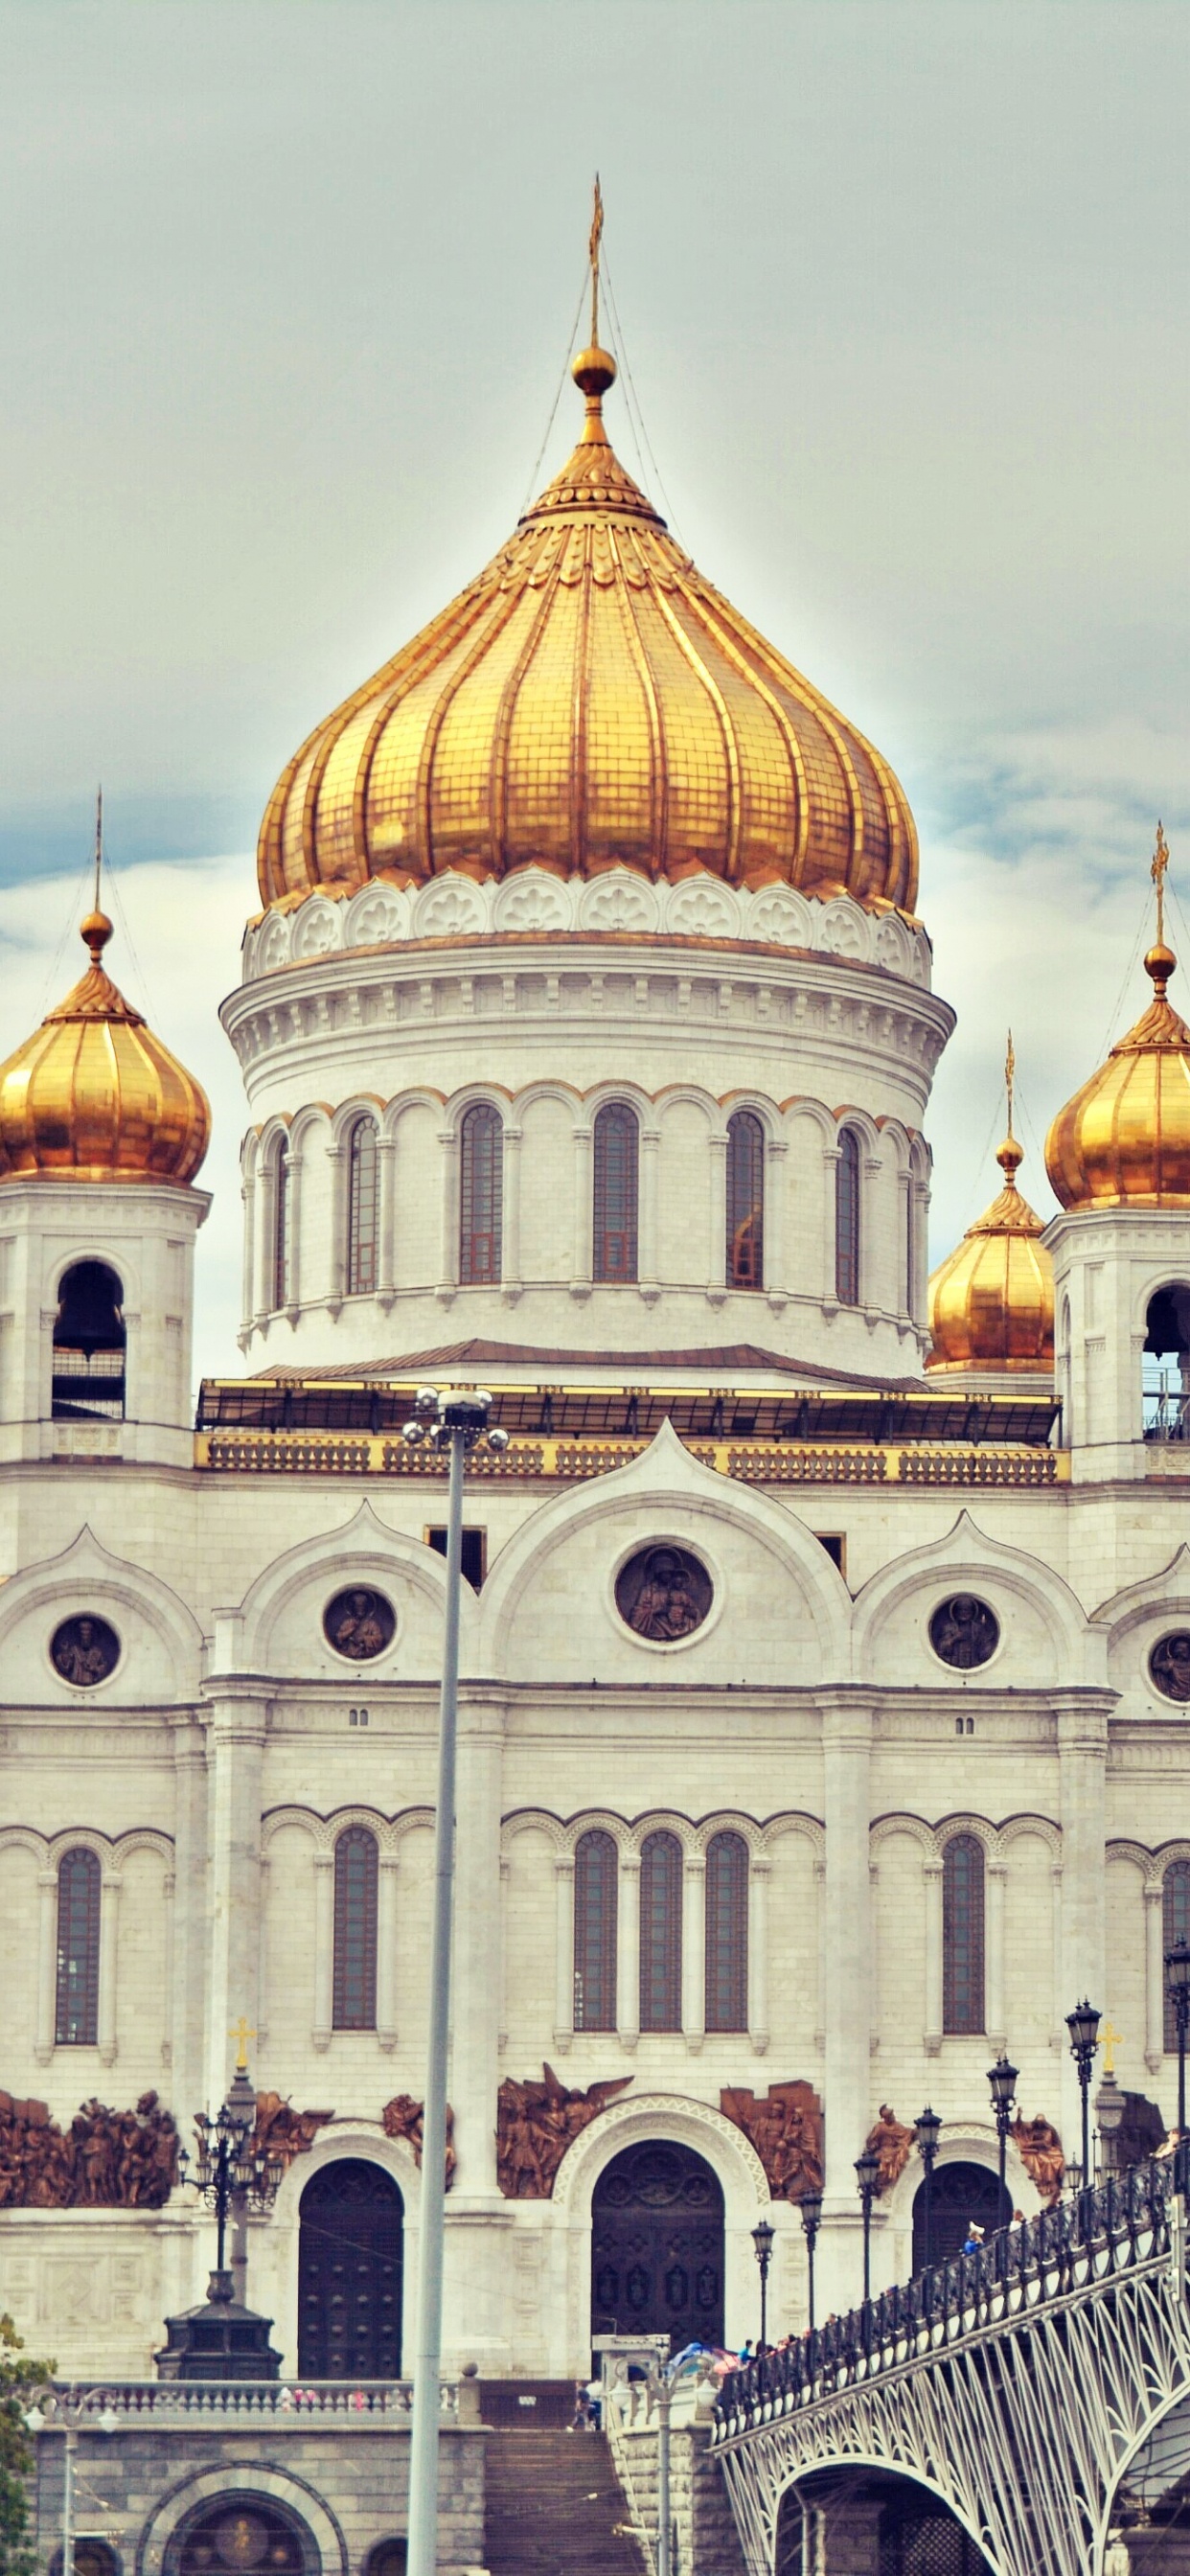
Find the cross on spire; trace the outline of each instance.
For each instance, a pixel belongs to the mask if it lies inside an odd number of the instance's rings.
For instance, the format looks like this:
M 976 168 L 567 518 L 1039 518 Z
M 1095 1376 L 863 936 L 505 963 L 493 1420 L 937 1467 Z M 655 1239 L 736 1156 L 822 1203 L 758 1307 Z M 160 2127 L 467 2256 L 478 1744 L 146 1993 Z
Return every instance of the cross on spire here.
M 593 209 L 589 240 L 589 256 L 591 271 L 591 346 L 599 346 L 598 314 L 600 251 L 604 217 L 604 212 L 599 175 L 596 173 L 594 182 Z
M 1004 1073 L 1007 1101 L 1007 1123 L 1009 1135 L 1013 1133 L 1015 1072 L 1016 1064 L 1015 1052 L 1011 1028 L 1007 1032 L 1007 1044 Z
M 1157 945 L 1164 945 L 1164 882 L 1169 863 L 1169 852 L 1163 830 L 1162 823 L 1159 819 L 1157 827 L 1156 844 L 1150 872 L 1156 889 L 1157 911 Z
M 251 2038 L 257 2036 L 257 2032 L 247 2024 L 246 2017 L 242 2013 L 236 2024 L 231 2026 L 228 2035 L 236 2039 L 238 2046 L 236 2069 L 237 2074 L 247 2071 L 247 2041 Z

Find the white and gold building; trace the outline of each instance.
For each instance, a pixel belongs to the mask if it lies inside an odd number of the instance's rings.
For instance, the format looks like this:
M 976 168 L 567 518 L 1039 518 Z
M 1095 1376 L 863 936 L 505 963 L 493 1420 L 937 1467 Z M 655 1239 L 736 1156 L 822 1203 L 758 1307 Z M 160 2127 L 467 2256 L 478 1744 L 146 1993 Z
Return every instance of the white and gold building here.
M 399 1437 L 419 1381 L 487 1383 L 511 1446 L 475 1462 L 468 1492 L 447 2255 L 447 2354 L 494 2377 L 584 2370 L 594 2323 L 756 2334 L 755 2223 L 776 2225 L 771 2331 L 804 2318 L 806 2261 L 795 2200 L 825 2141 L 821 2309 L 858 2296 L 861 2234 L 853 2164 L 881 2110 L 941 2113 L 940 2208 L 997 2206 L 988 2064 L 1012 2056 L 1020 2108 L 1077 2150 L 1078 2098 L 1063 2016 L 1086 1993 L 1112 2018 L 1121 2083 L 1173 2112 L 1161 1955 L 1190 1902 L 1190 1497 L 1181 1392 L 1190 1349 L 1190 1035 L 1165 998 L 1169 951 L 1148 957 L 1158 999 L 1053 1125 L 1047 1159 L 1062 1211 L 1045 1230 L 1019 1194 L 1010 1133 L 999 1199 L 928 1282 L 929 1089 L 954 1016 L 932 989 L 912 814 L 887 761 L 702 578 L 613 455 L 602 417 L 615 366 L 593 347 L 575 365 L 587 412 L 577 451 L 480 577 L 302 745 L 267 802 L 242 977 L 221 1013 L 245 1081 L 242 1378 L 189 1391 L 205 1098 L 107 979 L 98 913 L 84 981 L 0 1070 L 0 1912 L 6 2003 L 0 2130 L 0 2305 L 70 2372 L 149 2374 L 164 2315 L 202 2295 L 211 2228 L 187 2187 L 147 2206 L 113 2166 L 28 2151 L 32 2100 L 64 2131 L 84 2099 L 125 2112 L 153 2090 L 182 2126 L 223 2097 L 243 2016 L 257 2085 L 325 2118 L 250 2231 L 250 2290 L 294 2374 L 385 2376 L 408 2350 L 419 2178 L 408 2112 L 423 2090 L 444 1498 L 435 1462 Z M 876 2205 L 875 2279 L 907 2270 L 920 2168 L 912 2156 Z M 330 2316 L 311 2247 L 334 2237 L 359 2265 L 355 2340 Z M 1044 2173 L 1024 2131 L 1009 2152 L 1011 2202 L 1032 2210 Z

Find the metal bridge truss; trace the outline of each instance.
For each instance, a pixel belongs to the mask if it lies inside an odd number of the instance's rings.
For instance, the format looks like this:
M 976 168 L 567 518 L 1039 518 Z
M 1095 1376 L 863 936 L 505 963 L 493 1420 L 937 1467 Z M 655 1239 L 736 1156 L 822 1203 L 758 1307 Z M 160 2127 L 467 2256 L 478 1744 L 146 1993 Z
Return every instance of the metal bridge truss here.
M 943 2264 L 729 2378 L 718 2402 L 715 2438 L 750 2576 L 774 2576 L 781 2498 L 793 2483 L 824 2471 L 882 2469 L 910 2479 L 943 2501 L 983 2551 L 995 2576 L 1098 2576 L 1113 2487 L 1133 2454 L 1178 2397 L 1190 2394 L 1190 2307 L 1187 2302 L 1185 2193 L 1190 2179 L 1190 2151 L 1181 2148 L 1177 2161 L 1144 2164 L 987 2241 L 975 2254 Z

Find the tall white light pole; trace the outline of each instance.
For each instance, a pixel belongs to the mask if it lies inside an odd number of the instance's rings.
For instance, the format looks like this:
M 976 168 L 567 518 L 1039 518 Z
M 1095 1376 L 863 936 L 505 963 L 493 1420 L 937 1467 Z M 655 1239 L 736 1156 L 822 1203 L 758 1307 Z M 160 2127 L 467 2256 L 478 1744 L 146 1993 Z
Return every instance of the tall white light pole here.
M 404 1440 L 449 1451 L 450 1469 L 446 1571 L 446 1615 L 441 1688 L 428 2062 L 424 2099 L 421 2208 L 418 2278 L 418 2338 L 414 2380 L 410 2462 L 408 2576 L 436 2576 L 447 2093 L 454 1856 L 458 1662 L 464 1469 L 468 1453 L 485 1434 L 491 1449 L 507 1448 L 508 1433 L 487 1425 L 493 1399 L 487 1391 L 452 1392 L 423 1387 L 415 1399 L 415 1417 L 402 1428 Z

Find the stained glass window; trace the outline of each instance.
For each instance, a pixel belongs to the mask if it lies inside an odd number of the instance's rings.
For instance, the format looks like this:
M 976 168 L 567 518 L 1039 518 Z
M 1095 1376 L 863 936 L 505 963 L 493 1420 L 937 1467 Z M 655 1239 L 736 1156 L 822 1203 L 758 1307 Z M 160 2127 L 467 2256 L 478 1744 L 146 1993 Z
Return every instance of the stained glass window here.
M 747 2028 L 748 1980 L 748 1850 L 742 1836 L 726 1831 L 715 1834 L 708 1845 L 706 1875 L 706 2028 L 710 2031 L 741 2031 Z
M 639 1124 L 627 1104 L 614 1102 L 601 1107 L 594 1122 L 593 1153 L 594 1174 L 593 1277 L 598 1283 L 635 1282 L 638 1274 L 637 1224 Z
M 461 1132 L 460 1249 L 459 1277 L 462 1285 L 500 1281 L 502 1261 L 502 1129 L 497 1111 L 488 1103 L 476 1103 L 464 1115 Z
M 984 1982 L 984 1850 L 978 1839 L 970 1834 L 957 1834 L 948 1841 L 943 1851 L 943 2030 L 954 2035 L 983 2033 L 985 2025 Z
M 841 1304 L 856 1305 L 860 1302 L 860 1142 L 855 1130 L 845 1127 L 840 1131 L 838 1160 L 836 1168 L 836 1295 Z
M 348 1295 L 374 1293 L 376 1285 L 378 1173 L 377 1131 L 374 1121 L 367 1116 L 357 1120 L 351 1130 L 348 1149 L 348 1202 L 346 1291 Z
M 378 1847 L 373 1833 L 356 1825 L 340 1833 L 335 1845 L 334 1912 L 333 2025 L 336 2030 L 368 2030 L 376 2028 L 376 1982 Z
M 58 1874 L 56 2044 L 93 2046 L 97 2043 L 100 1922 L 100 1862 L 88 1848 L 76 1848 L 63 1855 Z
M 1183 1860 L 1172 1863 L 1166 1870 L 1163 1885 L 1163 1948 L 1167 1952 L 1177 1944 L 1190 1942 L 1190 1863 Z M 1164 2047 L 1167 2052 L 1176 2052 L 1178 2043 L 1175 2013 L 1172 2000 L 1167 1991 L 1164 2006 Z
M 616 2026 L 616 1976 L 618 1856 L 615 1842 L 607 1832 L 595 1828 L 581 1836 L 575 1857 L 574 1975 L 574 2025 L 576 2030 L 613 2030 Z
M 764 1164 L 764 1134 L 761 1122 L 752 1112 L 737 1112 L 728 1123 L 726 1234 L 726 1279 L 729 1286 L 744 1289 L 763 1288 Z
M 681 1927 L 683 1856 L 679 1840 L 669 1832 L 655 1832 L 646 1839 L 642 1853 L 640 1908 L 640 2028 L 645 2031 L 678 2030 L 681 2026 Z

